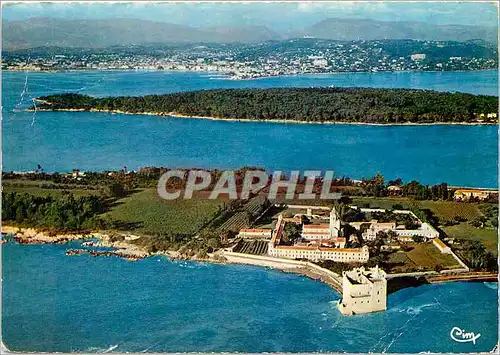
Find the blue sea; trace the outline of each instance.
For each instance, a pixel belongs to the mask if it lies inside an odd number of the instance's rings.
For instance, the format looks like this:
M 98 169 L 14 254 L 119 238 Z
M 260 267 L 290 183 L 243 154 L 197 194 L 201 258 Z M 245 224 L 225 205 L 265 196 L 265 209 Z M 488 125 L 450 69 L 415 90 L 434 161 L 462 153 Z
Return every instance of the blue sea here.
M 191 351 L 290 352 L 471 352 L 492 350 L 498 340 L 497 283 L 459 283 L 423 286 L 401 290 L 389 296 L 387 312 L 353 317 L 342 317 L 335 307 L 340 296 L 326 285 L 301 276 L 251 266 L 227 266 L 189 262 L 172 262 L 162 256 L 131 262 L 113 257 L 65 256 L 66 249 L 76 245 L 22 245 L 7 243 L 2 246 L 2 340 L 10 349 L 19 351 L 140 352 L 187 352 Z M 401 126 L 393 127 L 230 122 L 97 113 L 29 112 L 17 110 L 28 106 L 32 97 L 56 93 L 71 92 L 100 96 L 117 95 L 138 95 L 223 87 L 344 86 L 403 87 L 497 95 L 498 72 L 348 74 L 280 77 L 255 80 L 236 81 L 206 73 L 112 71 L 108 72 L 22 73 L 3 72 L 3 170 L 33 170 L 38 163 L 47 171 L 120 169 L 124 165 L 131 169 L 147 166 L 235 168 L 253 164 L 269 169 L 334 169 L 338 174 L 358 178 L 380 172 L 389 178 L 417 179 L 426 183 L 446 182 L 456 185 L 497 187 L 498 138 L 496 126 Z M 449 335 L 453 326 L 481 335 L 475 344 L 454 342 Z
M 498 339 L 497 283 L 460 283 L 429 285 L 401 290 L 388 296 L 388 311 L 381 313 L 348 317 L 341 316 L 335 305 L 340 296 L 325 284 L 297 275 L 256 267 L 219 265 L 204 263 L 170 261 L 163 257 L 152 257 L 136 262 L 130 262 L 115 257 L 65 256 L 65 250 L 76 245 L 22 245 L 7 243 L 2 246 L 3 267 L 2 328 L 3 342 L 12 350 L 20 351 L 139 352 L 224 352 L 370 352 L 467 352 L 490 351 Z M 481 334 L 476 344 L 454 342 L 449 332 L 455 327 Z
M 401 178 L 406 181 L 415 179 L 427 184 L 446 182 L 452 185 L 487 187 L 497 187 L 498 135 L 496 126 L 396 126 L 318 125 L 247 122 L 229 122 L 101 113 L 73 112 L 19 112 L 14 109 L 29 106 L 31 97 L 68 92 L 100 96 L 159 94 L 179 91 L 216 88 L 267 87 L 357 86 L 421 88 L 445 91 L 460 91 L 478 94 L 498 95 L 498 71 L 425 73 L 366 73 L 277 77 L 254 80 L 232 80 L 207 73 L 128 71 L 39 73 L 3 72 L 3 166 L 6 171 L 33 171 L 39 163 L 46 171 L 67 172 L 74 168 L 84 170 L 137 169 L 144 166 L 163 166 L 177 168 L 238 168 L 244 166 L 257 166 L 272 170 L 334 170 L 337 175 L 359 179 L 381 173 L 388 179 Z

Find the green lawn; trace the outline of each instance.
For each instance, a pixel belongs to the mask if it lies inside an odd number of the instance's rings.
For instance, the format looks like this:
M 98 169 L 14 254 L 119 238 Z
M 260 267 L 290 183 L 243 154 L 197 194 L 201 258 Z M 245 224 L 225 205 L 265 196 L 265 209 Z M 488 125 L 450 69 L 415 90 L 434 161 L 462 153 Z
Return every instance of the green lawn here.
M 167 234 L 175 233 L 182 234 L 194 234 L 208 221 L 214 216 L 222 202 L 219 200 L 211 200 L 199 197 L 187 200 L 181 199 L 168 201 L 160 198 L 157 194 L 156 189 L 144 189 L 127 197 L 117 201 L 117 205 L 113 207 L 111 211 L 107 213 L 112 219 L 121 221 L 127 223 L 138 224 L 136 231 L 148 234 L 164 233 Z

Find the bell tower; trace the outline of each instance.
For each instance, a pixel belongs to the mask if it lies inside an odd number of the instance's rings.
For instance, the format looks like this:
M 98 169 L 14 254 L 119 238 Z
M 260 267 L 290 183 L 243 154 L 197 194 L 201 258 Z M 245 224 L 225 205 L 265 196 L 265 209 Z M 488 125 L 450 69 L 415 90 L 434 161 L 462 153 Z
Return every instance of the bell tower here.
M 329 233 L 331 238 L 336 238 L 339 236 L 340 232 L 341 221 L 340 220 L 337 212 L 335 208 L 332 208 L 332 211 L 330 212 Z

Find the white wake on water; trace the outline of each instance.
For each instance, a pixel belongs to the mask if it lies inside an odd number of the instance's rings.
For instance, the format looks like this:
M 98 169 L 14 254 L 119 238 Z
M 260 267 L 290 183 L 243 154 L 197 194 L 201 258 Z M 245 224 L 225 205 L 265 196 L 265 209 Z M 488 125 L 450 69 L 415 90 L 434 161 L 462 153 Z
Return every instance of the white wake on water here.
M 483 282 L 483 286 L 484 285 L 489 288 L 492 289 L 497 290 L 498 288 L 498 283 L 496 282 Z
M 91 347 L 90 347 L 84 351 L 86 352 L 97 353 L 107 353 L 111 352 L 116 349 L 119 345 L 120 344 L 115 344 L 117 345 L 112 345 L 107 348 Z

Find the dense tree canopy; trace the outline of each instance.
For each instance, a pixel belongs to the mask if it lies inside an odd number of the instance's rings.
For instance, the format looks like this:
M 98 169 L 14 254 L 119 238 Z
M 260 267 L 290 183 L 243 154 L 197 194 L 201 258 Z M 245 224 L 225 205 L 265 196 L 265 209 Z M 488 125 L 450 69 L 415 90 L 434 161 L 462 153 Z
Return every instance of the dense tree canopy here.
M 460 93 L 448 93 L 425 90 L 356 88 L 275 88 L 273 89 L 235 89 L 207 90 L 160 95 L 152 95 L 140 97 L 117 97 L 97 98 L 76 94 L 51 95 L 39 98 L 38 108 L 44 109 L 61 110 L 68 109 L 118 111 L 133 113 L 149 112 L 165 115 L 181 114 L 180 115 L 217 117 L 229 119 L 284 120 L 319 122 L 397 123 L 412 122 L 420 123 L 431 122 L 472 122 L 477 120 L 481 114 L 496 113 L 498 109 L 498 97 Z
M 76 197 L 70 193 L 64 193 L 58 197 L 40 197 L 27 194 L 13 193 L 2 193 L 2 221 L 10 221 L 22 225 L 51 228 L 62 230 L 70 230 L 91 229 L 99 226 L 99 220 L 96 216 L 105 211 L 105 205 L 103 199 L 96 196 L 88 196 Z

